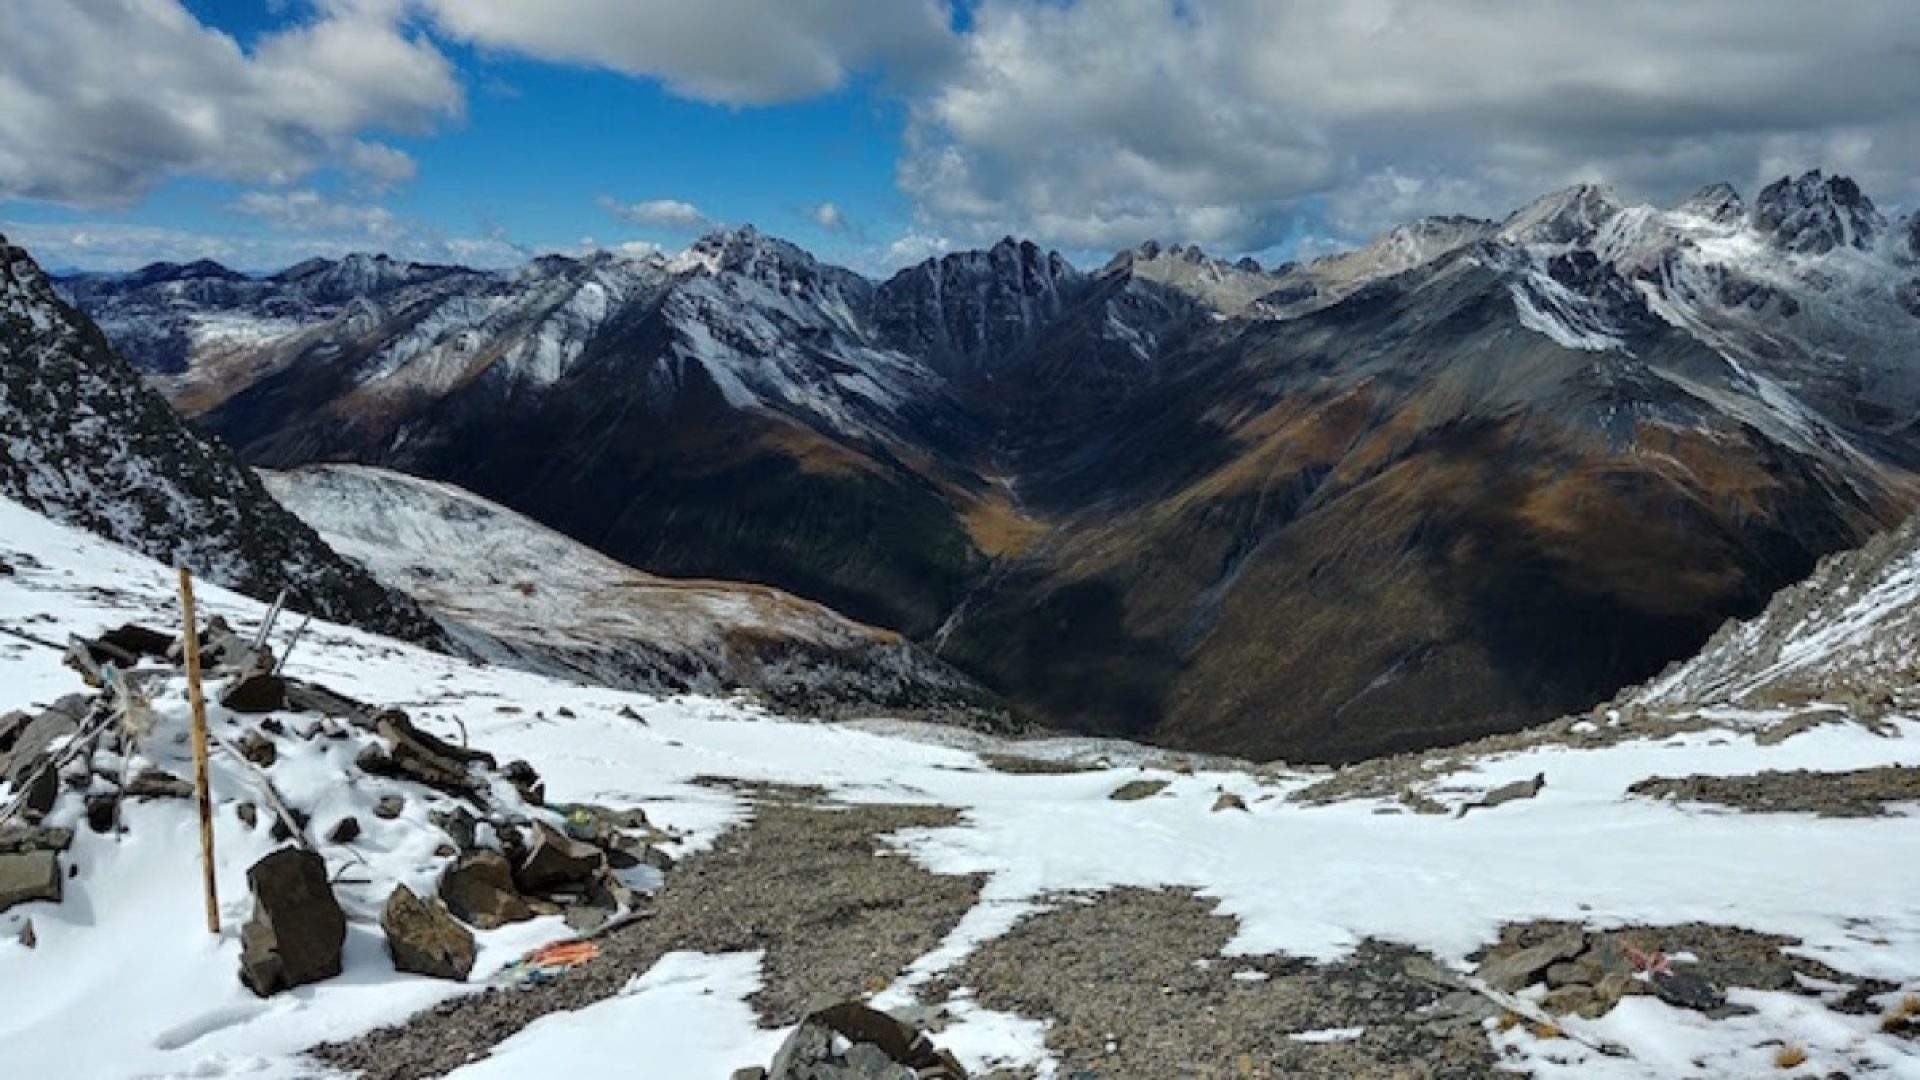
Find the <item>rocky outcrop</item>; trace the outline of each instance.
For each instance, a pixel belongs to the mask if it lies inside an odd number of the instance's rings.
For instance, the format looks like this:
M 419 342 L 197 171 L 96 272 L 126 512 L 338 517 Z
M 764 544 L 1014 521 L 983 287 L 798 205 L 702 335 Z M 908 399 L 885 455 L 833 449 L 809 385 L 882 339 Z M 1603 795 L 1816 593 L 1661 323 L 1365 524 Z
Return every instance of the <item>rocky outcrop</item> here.
M 315 852 L 289 847 L 268 854 L 248 870 L 247 879 L 255 910 L 242 930 L 241 981 L 261 997 L 340 975 L 347 920 L 329 884 L 325 860 Z
M 1844 176 L 1827 177 L 1817 169 L 1796 178 L 1784 177 L 1765 188 L 1756 199 L 1752 219 L 1755 226 L 1785 250 L 1802 254 L 1824 254 L 1843 246 L 1868 251 L 1888 223 L 1854 181 Z

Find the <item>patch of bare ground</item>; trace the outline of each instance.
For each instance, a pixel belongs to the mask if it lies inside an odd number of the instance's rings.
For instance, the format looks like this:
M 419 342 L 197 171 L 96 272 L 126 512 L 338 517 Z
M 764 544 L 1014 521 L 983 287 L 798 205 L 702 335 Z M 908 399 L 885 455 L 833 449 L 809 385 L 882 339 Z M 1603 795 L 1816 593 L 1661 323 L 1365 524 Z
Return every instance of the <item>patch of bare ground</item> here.
M 1175 1078 L 1480 1078 L 1491 1074 L 1496 1060 L 1480 1023 L 1494 1013 L 1486 999 L 1456 989 L 1430 958 L 1411 950 L 1369 942 L 1341 962 L 1324 966 L 1286 957 L 1222 957 L 1236 921 L 1216 912 L 1214 903 L 1185 890 L 1121 889 L 1088 897 L 1071 897 L 980 947 L 960 969 L 924 988 L 923 1000 L 941 1000 L 963 985 L 987 1008 L 1053 1021 L 1046 1039 L 1064 1077 L 1110 1080 L 1138 1077 Z
M 1749 813 L 1803 812 L 1826 817 L 1864 817 L 1889 816 L 1892 805 L 1920 803 L 1920 768 L 1890 766 L 1838 772 L 1774 771 L 1738 776 L 1714 776 L 1692 775 L 1682 778 L 1653 777 L 1634 783 L 1628 790 L 1633 794 L 1679 802 L 1714 804 Z

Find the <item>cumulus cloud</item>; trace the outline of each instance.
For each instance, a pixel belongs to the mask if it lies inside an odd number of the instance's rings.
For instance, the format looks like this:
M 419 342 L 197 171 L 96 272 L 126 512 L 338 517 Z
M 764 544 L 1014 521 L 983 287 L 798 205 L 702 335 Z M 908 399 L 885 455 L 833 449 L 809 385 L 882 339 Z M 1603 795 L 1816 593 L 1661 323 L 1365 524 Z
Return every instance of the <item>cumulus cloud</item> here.
M 178 0 L 13 0 L 0 6 L 0 196 L 87 205 L 130 202 L 168 174 L 193 174 L 233 180 L 283 182 L 333 164 L 385 181 L 407 179 L 414 163 L 399 149 L 364 137 L 368 131 L 422 132 L 462 111 L 463 95 L 451 64 L 426 38 L 402 30 L 393 0 L 324 0 L 307 20 L 262 37 L 251 50 L 200 23 Z
M 958 69 L 914 102 L 898 179 L 927 219 L 974 242 L 1011 230 L 1074 247 L 1118 247 L 1152 235 L 1255 250 L 1310 227 L 1365 234 L 1417 212 L 1503 212 L 1545 189 L 1585 179 L 1612 182 L 1641 197 L 1670 199 L 1717 178 L 1747 185 L 1814 165 L 1847 169 L 1884 198 L 1912 199 L 1920 166 L 1920 36 L 1910 0 L 1857 0 L 1840 16 L 1794 0 L 1616 0 L 1459 0 L 1455 2 L 1271 0 L 981 0 Z
M 800 0 L 632 0 L 422 0 L 445 31 L 480 46 L 556 61 L 585 64 L 662 81 L 678 94 L 697 100 L 736 105 L 762 105 L 808 98 L 842 87 L 855 72 L 877 67 L 902 77 L 923 75 L 939 66 L 952 45 L 949 10 L 940 0 Z
M 695 205 L 686 201 L 671 199 L 655 199 L 629 203 L 603 195 L 596 203 L 606 212 L 635 225 L 684 231 L 697 231 L 710 227 L 714 222 Z

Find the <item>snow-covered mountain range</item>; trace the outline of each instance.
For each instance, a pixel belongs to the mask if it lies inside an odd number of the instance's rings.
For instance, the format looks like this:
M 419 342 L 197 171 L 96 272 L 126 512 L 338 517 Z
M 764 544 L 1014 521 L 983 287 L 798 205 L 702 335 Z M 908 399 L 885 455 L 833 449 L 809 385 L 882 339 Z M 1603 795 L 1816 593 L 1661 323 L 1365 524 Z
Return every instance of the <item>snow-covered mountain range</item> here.
M 1851 181 L 1815 173 L 1770 185 L 1751 202 L 1719 184 L 1673 208 L 1630 206 L 1602 187 L 1555 192 L 1499 221 L 1439 217 L 1402 225 L 1364 249 L 1273 269 L 1145 244 L 1092 273 L 1019 241 L 940 257 L 875 284 L 748 228 L 714 234 L 679 256 L 544 258 L 507 273 L 415 266 L 362 255 L 250 280 L 204 264 L 62 283 L 182 407 L 260 466 L 352 460 L 451 481 L 647 571 L 771 583 L 925 642 L 1041 719 L 1259 753 L 1344 757 L 1516 727 L 1644 679 L 1835 552 L 1899 521 L 1919 496 L 1920 224 L 1888 220 Z

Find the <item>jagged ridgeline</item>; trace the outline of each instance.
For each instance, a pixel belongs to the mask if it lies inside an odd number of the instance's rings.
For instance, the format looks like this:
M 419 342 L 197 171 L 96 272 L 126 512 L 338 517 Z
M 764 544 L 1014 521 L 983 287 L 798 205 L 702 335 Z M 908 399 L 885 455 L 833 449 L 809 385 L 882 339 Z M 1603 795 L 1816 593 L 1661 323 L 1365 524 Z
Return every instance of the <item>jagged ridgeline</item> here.
M 415 640 L 436 640 L 438 629 L 411 601 L 382 587 L 358 567 L 332 552 L 314 532 L 270 498 L 258 478 L 218 444 L 196 433 L 161 396 L 120 360 L 93 322 L 58 298 L 29 254 L 0 238 L 0 445 L 0 493 L 58 520 L 74 524 L 163 561 L 178 562 L 224 585 L 266 599 L 286 588 L 295 607 L 323 617 Z
M 1447 216 L 1408 223 L 1351 253 L 1272 268 L 1150 242 L 1091 272 L 1027 242 L 949 254 L 875 283 L 749 228 L 714 234 L 679 256 L 547 258 L 492 272 L 352 255 L 254 279 L 205 263 L 62 283 L 182 409 L 262 466 L 353 460 L 453 482 L 647 571 L 770 583 L 914 638 L 1046 722 L 1264 757 L 1343 759 L 1505 732 L 1584 708 L 1694 652 L 1728 616 L 1753 615 L 1776 590 L 1904 517 L 1920 496 L 1920 260 L 1913 221 L 1890 221 L 1851 180 L 1814 173 L 1772 184 L 1750 201 L 1718 184 L 1673 207 L 1635 206 L 1594 185 L 1549 194 L 1500 221 Z

